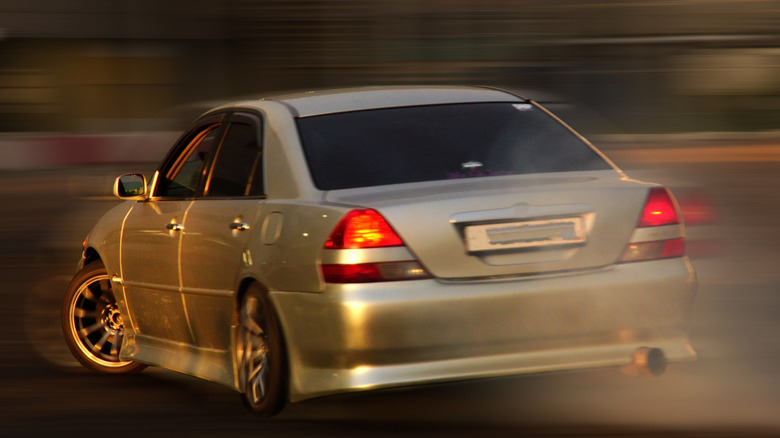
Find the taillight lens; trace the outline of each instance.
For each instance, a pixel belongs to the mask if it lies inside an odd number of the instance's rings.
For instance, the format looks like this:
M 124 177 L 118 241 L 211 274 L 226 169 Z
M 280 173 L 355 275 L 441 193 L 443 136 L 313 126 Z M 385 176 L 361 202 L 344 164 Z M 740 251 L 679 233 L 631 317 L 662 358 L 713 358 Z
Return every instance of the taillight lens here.
M 381 214 L 372 209 L 357 209 L 349 212 L 342 218 L 331 233 L 324 246 L 325 251 L 366 249 L 389 247 L 404 247 L 404 243 Z M 366 263 L 322 263 L 321 268 L 324 281 L 328 283 L 364 283 L 423 279 L 431 278 L 430 274 L 425 270 L 417 260 L 395 260 L 391 259 Z
M 683 238 L 676 238 L 678 239 L 663 240 L 632 243 L 628 244 L 625 249 L 619 260 L 620 263 L 624 263 L 676 257 L 682 257 L 685 253 L 685 242 Z
M 386 262 L 355 264 L 326 264 L 322 265 L 322 271 L 324 280 L 328 283 L 362 283 L 392 281 L 410 280 L 430 278 L 430 274 L 416 261 L 403 261 L 399 262 Z
M 685 256 L 685 241 L 677 205 L 668 190 L 663 187 L 655 187 L 650 190 L 643 209 L 642 214 L 631 242 L 627 244 L 617 263 L 627 263 Z M 642 236 L 651 237 L 645 233 L 637 233 L 644 228 L 666 226 L 673 226 L 677 225 L 676 230 L 668 231 L 662 234 L 665 238 L 656 238 L 652 240 L 641 239 Z
M 386 221 L 379 213 L 371 209 L 361 209 L 351 211 L 343 218 L 332 232 L 325 245 L 325 249 L 352 249 L 403 246 L 403 242 Z
M 655 187 L 650 190 L 638 227 L 649 227 L 678 224 L 680 221 L 676 205 L 667 189 L 663 187 Z

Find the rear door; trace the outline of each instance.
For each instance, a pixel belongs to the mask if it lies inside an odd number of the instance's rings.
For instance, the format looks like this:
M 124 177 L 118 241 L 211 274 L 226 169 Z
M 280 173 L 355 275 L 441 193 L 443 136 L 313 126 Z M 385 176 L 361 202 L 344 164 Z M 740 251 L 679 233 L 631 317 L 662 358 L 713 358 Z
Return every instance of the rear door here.
M 189 209 L 182 237 L 181 254 L 181 268 L 185 307 L 190 321 L 195 342 L 198 346 L 211 349 L 226 350 L 230 347 L 230 328 L 235 307 L 235 298 L 240 270 L 252 264 L 252 255 L 246 249 L 249 238 L 257 228 L 257 219 L 263 205 L 264 195 L 264 182 L 262 140 L 262 122 L 258 116 L 246 113 L 235 113 L 229 118 L 224 139 L 220 145 L 205 184 L 203 194 L 194 201 Z

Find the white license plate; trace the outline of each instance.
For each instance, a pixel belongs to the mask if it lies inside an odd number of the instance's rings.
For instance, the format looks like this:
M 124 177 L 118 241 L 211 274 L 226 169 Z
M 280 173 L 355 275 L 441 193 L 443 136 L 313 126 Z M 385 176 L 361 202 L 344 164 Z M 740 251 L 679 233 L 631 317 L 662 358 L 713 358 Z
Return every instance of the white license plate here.
M 564 245 L 583 244 L 586 239 L 583 219 L 579 217 L 530 221 L 511 222 L 481 225 L 466 226 L 464 230 L 466 248 L 470 252 L 502 250 L 506 249 L 533 248 Z

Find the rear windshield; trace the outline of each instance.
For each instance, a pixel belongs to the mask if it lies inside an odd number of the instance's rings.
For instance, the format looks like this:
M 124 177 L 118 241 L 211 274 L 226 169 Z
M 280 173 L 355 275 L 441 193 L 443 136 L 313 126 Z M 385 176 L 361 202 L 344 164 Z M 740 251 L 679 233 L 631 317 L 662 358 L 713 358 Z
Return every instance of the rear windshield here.
M 566 128 L 540 109 L 525 103 L 469 103 L 395 108 L 349 112 L 299 118 L 297 124 L 309 168 L 316 186 L 322 191 L 412 182 L 539 173 L 610 169 L 609 165 L 588 145 Z

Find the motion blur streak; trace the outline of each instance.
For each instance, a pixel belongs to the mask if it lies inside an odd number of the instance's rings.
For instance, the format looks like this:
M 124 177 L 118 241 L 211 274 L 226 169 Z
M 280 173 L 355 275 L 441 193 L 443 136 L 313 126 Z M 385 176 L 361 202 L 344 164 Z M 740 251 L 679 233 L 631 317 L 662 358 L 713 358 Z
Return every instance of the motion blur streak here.
M 216 430 L 278 436 L 458 436 L 652 436 L 780 436 L 779 372 L 780 291 L 780 177 L 780 80 L 780 0 L 619 0 L 605 1 L 545 0 L 338 0 L 318 2 L 307 0 L 129 0 L 122 2 L 41 0 L 34 2 L 0 1 L 0 298 L 0 436 L 73 435 L 85 430 L 109 430 L 121 434 L 213 436 Z M 277 420 L 260 423 L 235 406 L 235 394 L 220 387 L 152 369 L 124 379 L 87 375 L 73 365 L 58 328 L 58 307 L 88 228 L 111 205 L 111 182 L 119 173 L 153 170 L 184 124 L 215 103 L 281 90 L 356 85 L 417 84 L 483 84 L 522 89 L 590 138 L 632 177 L 667 185 L 683 205 L 686 193 L 703 194 L 715 215 L 686 224 L 686 243 L 701 284 L 693 316 L 692 339 L 700 358 L 696 363 L 673 365 L 658 379 L 629 379 L 611 371 L 552 375 L 317 400 L 294 405 Z

